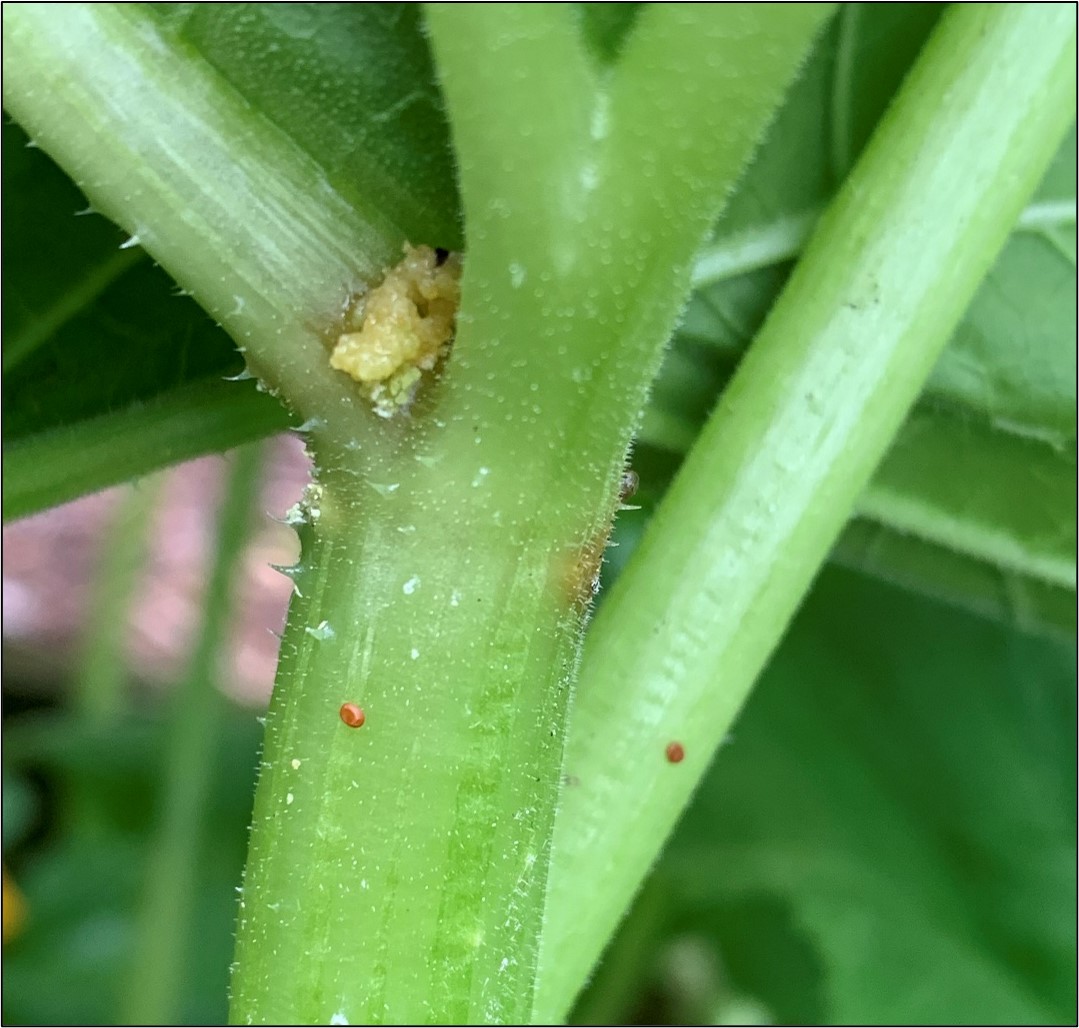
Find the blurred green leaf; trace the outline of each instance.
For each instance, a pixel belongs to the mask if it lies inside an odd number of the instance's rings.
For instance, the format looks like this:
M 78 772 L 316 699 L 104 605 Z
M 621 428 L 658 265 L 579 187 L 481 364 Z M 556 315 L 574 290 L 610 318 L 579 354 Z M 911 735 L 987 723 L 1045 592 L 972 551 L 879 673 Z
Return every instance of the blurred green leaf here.
M 5 947 L 3 1009 L 5 1024 L 116 1024 L 136 939 L 135 920 L 142 874 L 148 858 L 168 729 L 166 722 L 129 717 L 104 730 L 87 730 L 82 721 L 55 715 L 27 717 L 4 729 L 9 767 L 33 770 L 50 788 L 53 823 L 44 840 L 5 855 L 27 902 L 27 920 L 21 934 Z M 215 754 L 216 786 L 203 811 L 204 836 L 194 877 L 192 932 L 185 950 L 185 987 L 181 1023 L 200 1024 L 224 1023 L 236 897 L 244 856 L 260 730 L 251 714 L 232 711 Z M 99 815 L 92 833 L 79 830 L 65 803 L 72 782 L 79 782 L 78 798 L 92 801 Z
M 637 1018 L 669 1017 L 680 987 L 669 961 L 692 959 L 693 945 L 714 961 L 716 996 L 752 998 L 777 1023 L 1067 1023 L 1075 1019 L 1075 656 L 1071 646 L 1033 638 L 918 598 L 850 572 L 830 570 L 825 573 L 763 677 L 656 871 L 667 908 L 665 942 L 617 985 L 638 998 Z
M 916 414 L 901 433 L 862 503 L 861 514 L 882 527 L 872 557 L 860 545 L 840 544 L 846 560 L 886 578 L 974 609 L 1057 631 L 1072 627 L 1068 604 L 1048 603 L 1009 603 L 1001 591 L 1023 596 L 1075 592 L 1075 208 L 1075 140 L 1074 129 L 934 372 Z M 940 11 L 935 5 L 880 5 L 848 4 L 806 68 L 698 262 L 698 279 L 717 279 L 695 294 L 646 412 L 641 435 L 643 443 L 678 453 L 687 450 L 743 351 L 764 320 L 823 204 L 860 150 Z M 974 573 L 940 577 L 930 561 L 907 562 L 908 541 L 951 553 Z
M 216 686 L 215 669 L 225 665 L 234 615 L 234 586 L 256 524 L 254 516 L 265 454 L 257 445 L 234 451 L 227 473 L 223 496 L 217 518 L 215 548 L 202 601 L 201 620 L 183 678 L 173 697 L 162 783 L 156 801 L 156 825 L 143 883 L 137 943 L 121 1008 L 123 1021 L 134 1024 L 173 1023 L 182 1009 L 190 942 L 195 928 L 198 859 L 204 840 L 204 819 L 217 785 L 216 755 L 231 712 Z M 171 926 L 168 936 L 161 933 L 163 923 Z
M 858 513 L 896 531 L 945 546 L 958 553 L 981 558 L 1001 571 L 1075 592 L 1076 496 L 1074 459 L 1031 437 L 994 430 L 970 418 L 955 417 L 925 405 L 912 414 L 859 502 Z
M 23 930 L 5 949 L 6 983 L 3 996 L 3 1020 L 12 1024 L 114 1024 L 119 985 L 117 973 L 132 940 L 131 910 L 135 883 L 130 871 L 142 857 L 139 842 L 121 834 L 100 839 L 73 837 L 29 863 L 16 879 L 27 903 L 27 918 Z
M 1075 1017 L 1075 751 L 1075 662 L 1072 647 L 1033 639 L 894 592 L 852 574 L 827 573 L 760 686 L 684 829 L 670 867 L 695 889 L 712 876 L 694 871 L 684 856 L 711 838 L 711 864 L 728 898 L 764 893 L 778 898 L 813 942 L 825 970 L 826 1020 L 842 1023 L 1065 1022 Z
M 8 443 L 5 450 L 3 491 L 5 519 L 19 518 L 106 487 L 142 477 L 152 469 L 232 447 L 287 428 L 291 421 L 282 407 L 255 389 L 253 382 L 236 383 L 214 379 L 194 382 L 111 414 L 103 414 Z
M 985 283 L 939 364 L 929 385 L 930 398 L 983 426 L 986 434 L 1011 436 L 1040 443 L 1051 452 L 1074 452 L 1076 391 L 1076 315 L 1075 210 L 1076 140 L 1074 128 L 1038 195 L 1051 198 L 1033 204 L 1029 211 L 1047 210 L 1057 221 L 1046 219 L 1039 228 L 1015 233 Z M 1070 215 L 1054 214 L 1052 193 L 1061 167 L 1071 179 Z
M 1020 630 L 1060 638 L 1074 639 L 1076 620 L 1076 593 L 1072 588 L 1007 570 L 957 551 L 888 528 L 876 521 L 855 517 L 848 525 L 832 554 L 834 562 L 936 599 L 958 605 L 982 616 L 1011 625 Z
M 34 788 L 27 776 L 4 767 L 2 793 L 2 818 L 3 848 L 5 852 L 19 844 L 29 832 L 38 813 L 39 804 Z

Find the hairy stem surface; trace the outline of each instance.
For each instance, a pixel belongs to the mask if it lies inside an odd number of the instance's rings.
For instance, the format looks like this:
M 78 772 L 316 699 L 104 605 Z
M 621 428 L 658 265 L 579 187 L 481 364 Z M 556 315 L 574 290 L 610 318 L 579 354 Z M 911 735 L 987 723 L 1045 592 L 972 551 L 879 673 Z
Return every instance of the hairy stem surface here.
M 1072 10 L 1046 5 L 961 5 L 946 15 L 843 189 L 821 221 L 795 273 L 671 488 L 627 571 L 605 601 L 587 642 L 567 749 L 568 786 L 557 822 L 536 1011 L 540 1023 L 562 1018 L 650 866 L 885 449 L 1056 150 L 1074 115 L 1075 21 Z M 673 739 L 685 746 L 685 761 L 670 764 L 664 750 Z M 580 897 L 589 896 L 589 917 L 580 917 Z

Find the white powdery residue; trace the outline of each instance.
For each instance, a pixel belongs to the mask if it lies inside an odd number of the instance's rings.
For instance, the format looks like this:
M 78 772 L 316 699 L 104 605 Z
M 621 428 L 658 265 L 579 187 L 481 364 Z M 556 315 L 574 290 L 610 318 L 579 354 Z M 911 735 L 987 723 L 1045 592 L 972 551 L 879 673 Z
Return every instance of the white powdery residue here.
M 326 620 L 322 620 L 315 628 L 308 626 L 304 629 L 306 633 L 319 641 L 323 641 L 334 638 L 335 632 Z
M 471 484 L 473 488 L 478 487 L 490 473 L 490 468 L 485 466 L 481 466 L 473 479 Z
M 296 503 L 285 513 L 284 523 L 291 526 L 300 526 L 306 524 L 306 519 L 304 509 L 300 503 Z
M 503 957 L 500 963 L 499 969 L 499 973 L 504 972 L 509 965 L 510 961 L 508 957 Z
M 290 792 L 286 796 L 286 805 L 291 805 L 294 801 L 294 794 Z
M 420 651 L 416 648 L 412 648 L 410 652 L 411 659 L 414 660 L 418 659 L 420 655 Z
M 345 1014 L 341 1011 L 337 1011 L 331 1016 L 330 1025 L 349 1025 L 350 1023 Z
M 419 576 L 413 575 L 402 585 L 402 590 L 405 595 L 412 595 L 419 586 L 420 584 L 420 580 Z
M 520 264 L 516 262 L 511 262 L 508 267 L 510 278 L 511 287 L 516 289 L 522 286 L 526 278 L 527 273 L 525 268 Z
M 301 766 L 301 760 L 294 758 L 291 761 L 291 766 L 294 770 L 298 770 Z
M 459 606 L 461 598 L 461 594 L 459 590 L 454 589 L 451 594 L 450 601 L 450 605 L 454 607 Z
M 293 428 L 292 431 L 303 434 L 311 432 L 321 428 L 325 427 L 326 423 L 324 419 L 317 417 L 310 417 L 301 424 Z

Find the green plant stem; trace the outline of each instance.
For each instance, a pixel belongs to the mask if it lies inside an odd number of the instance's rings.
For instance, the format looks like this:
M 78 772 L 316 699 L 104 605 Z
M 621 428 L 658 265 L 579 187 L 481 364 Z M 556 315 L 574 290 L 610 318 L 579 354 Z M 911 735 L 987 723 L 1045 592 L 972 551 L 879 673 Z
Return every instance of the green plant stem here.
M 692 274 L 693 288 L 701 288 L 767 267 L 795 260 L 802 251 L 825 207 L 785 215 L 743 231 L 719 235 L 703 247 L 697 255 Z M 1019 232 L 1041 232 L 1065 226 L 1074 226 L 1076 222 L 1076 200 L 1066 199 L 1035 201 L 1024 207 L 1012 230 Z
M 1007 462 L 968 468 L 965 461 L 982 450 L 977 434 L 965 439 L 960 435 L 950 451 L 949 490 L 942 490 L 936 482 L 925 505 L 915 505 L 907 490 L 918 483 L 904 480 L 906 475 L 920 476 L 921 462 L 917 435 L 925 430 L 926 407 L 917 406 L 900 431 L 828 558 L 833 562 L 1017 628 L 1025 633 L 1074 638 L 1076 595 L 1067 570 L 1074 567 L 1075 539 L 1065 528 L 1069 508 L 1074 519 L 1074 491 L 1066 487 L 1069 472 L 1074 482 L 1074 467 L 1061 466 L 1062 454 L 1054 453 L 1050 462 L 1045 446 L 1016 446 L 1017 441 L 1007 436 L 994 456 L 1010 451 Z M 651 512 L 676 474 L 684 455 L 638 443 L 633 461 L 642 483 L 635 500 Z M 977 519 L 964 515 L 960 500 L 982 490 L 991 498 L 1038 493 L 1046 501 L 1022 506 L 1023 517 L 998 517 L 1002 507 L 991 503 Z M 881 521 L 859 515 L 859 507 L 874 491 L 877 478 L 888 485 L 873 501 L 881 506 Z M 609 564 L 628 564 L 630 551 L 620 549 L 607 557 Z M 959 550 L 932 541 L 943 536 L 959 541 Z M 951 440 L 956 427 L 946 420 L 938 428 Z M 940 446 L 925 448 L 930 461 L 942 459 Z M 891 508 L 889 490 L 898 490 L 899 510 Z M 908 520 L 901 516 L 912 508 L 918 517 Z M 905 441 L 909 430 L 916 432 L 912 446 Z M 924 526 L 928 539 L 911 534 Z M 893 454 L 899 459 L 894 469 L 888 467 Z M 994 492 L 998 479 L 1008 487 Z M 1061 487 L 1046 488 L 1046 482 L 1059 482 Z
M 244 1021 L 516 1021 L 530 1010 L 569 681 L 632 427 L 686 290 L 693 255 L 829 7 L 805 5 L 779 22 L 757 8 L 663 6 L 643 13 L 615 71 L 601 74 L 586 61 L 569 5 L 435 6 L 429 19 L 458 144 L 468 240 L 462 307 L 452 359 L 406 418 L 377 419 L 346 378 L 327 369 L 324 344 L 346 294 L 391 258 L 400 240 L 390 227 L 361 223 L 306 156 L 232 92 L 190 47 L 175 47 L 137 8 L 81 7 L 67 18 L 30 4 L 5 21 L 9 109 L 107 212 L 113 212 L 244 345 L 253 369 L 316 426 L 312 431 L 319 476 L 273 703 L 240 918 L 232 1017 Z M 364 704 L 369 724 L 350 730 L 336 715 L 344 700 Z
M 304 419 L 316 416 L 343 435 L 353 435 L 367 422 L 355 412 L 349 380 L 328 367 L 325 348 L 348 294 L 373 279 L 400 255 L 401 233 L 392 225 L 362 216 L 334 190 L 313 158 L 249 104 L 191 47 L 176 45 L 152 14 L 135 5 L 71 4 L 58 11 L 54 5 L 25 3 L 4 13 L 4 107 L 68 173 L 100 212 L 119 223 L 223 325 L 244 350 L 251 369 Z
M 898 532 L 965 555 L 1002 572 L 1070 590 L 1075 590 L 1075 459 L 1064 446 L 1008 431 L 976 411 L 952 410 L 931 400 L 920 403 L 903 425 L 857 503 L 855 514 Z M 695 435 L 698 420 L 662 401 L 649 409 L 637 441 L 666 454 L 670 478 Z M 1038 496 L 1038 503 L 1015 504 L 1015 495 Z
M 257 392 L 254 382 L 234 383 L 213 379 L 174 389 L 142 404 L 8 443 L 4 453 L 3 506 L 4 520 L 15 520 L 84 495 L 144 475 L 157 468 L 257 440 L 288 428 L 291 418 L 273 399 Z M 73 468 L 69 456 L 76 448 L 79 453 L 78 465 Z
M 673 12 L 643 18 L 625 52 L 636 78 L 597 80 L 580 49 L 571 9 L 557 5 L 435 6 L 428 17 L 459 154 L 468 246 L 455 350 L 438 381 L 418 398 L 410 418 L 383 423 L 378 449 L 359 470 L 346 440 L 323 438 L 318 492 L 309 499 L 309 527 L 270 717 L 242 904 L 231 1016 L 237 1021 L 521 1022 L 530 1011 L 566 706 L 584 613 L 610 521 L 629 433 L 687 285 L 691 255 L 788 81 L 824 12 L 801 13 L 754 67 L 753 86 L 707 55 L 722 44 L 747 66 L 762 53 L 745 36 L 764 15 Z M 655 106 L 683 81 L 687 64 L 706 77 L 662 137 L 650 133 Z M 337 714 L 344 701 L 364 707 L 365 726 L 347 728 Z M 700 152 L 685 144 L 688 123 L 708 126 Z M 642 160 L 654 168 L 648 186 L 636 181 Z M 660 158 L 679 142 L 678 160 Z
M 222 654 L 230 626 L 235 579 L 252 528 L 262 460 L 262 448 L 253 445 L 234 452 L 218 520 L 216 549 L 202 607 L 202 620 L 191 659 L 172 704 L 170 735 L 158 824 L 152 847 L 139 913 L 135 954 L 124 1006 L 123 1024 L 171 1024 L 180 1023 L 182 994 L 196 892 L 196 865 L 200 855 L 204 809 L 213 787 L 220 725 L 228 704 L 218 691 Z
M 961 5 L 947 13 L 845 186 L 822 220 L 788 285 L 659 510 L 630 566 L 605 601 L 587 642 L 567 749 L 567 772 L 581 784 L 567 788 L 557 821 L 536 1011 L 541 1023 L 562 1017 L 652 862 L 865 484 L 1074 117 L 1075 22 L 1072 10 L 1048 5 Z M 672 738 L 685 744 L 685 762 L 668 764 L 663 749 Z M 581 917 L 582 896 L 589 897 L 588 918 Z
M 486 503 L 470 513 L 466 497 L 441 488 L 438 475 L 454 473 L 449 457 L 439 466 L 377 485 L 393 490 L 382 503 L 366 483 L 357 495 L 333 475 L 324 478 L 315 526 L 303 533 L 304 551 L 269 718 L 241 911 L 232 1007 L 235 1020 L 332 1022 L 516 1020 L 514 1012 L 530 993 L 551 820 L 552 768 L 558 770 L 565 694 L 576 648 L 578 619 L 565 597 L 558 541 L 516 518 L 500 530 Z M 337 713 L 344 702 L 358 703 L 367 715 L 363 728 L 346 728 Z M 505 478 L 507 469 L 494 463 L 490 476 Z

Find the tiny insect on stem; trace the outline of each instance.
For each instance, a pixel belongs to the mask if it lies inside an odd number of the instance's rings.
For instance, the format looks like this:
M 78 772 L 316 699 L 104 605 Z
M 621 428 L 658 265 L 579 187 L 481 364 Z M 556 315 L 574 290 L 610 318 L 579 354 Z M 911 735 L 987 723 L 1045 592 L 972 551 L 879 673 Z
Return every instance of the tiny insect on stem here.
M 665 750 L 666 758 L 671 764 L 679 763 L 684 759 L 685 753 L 684 745 L 677 741 L 672 741 L 667 745 Z

